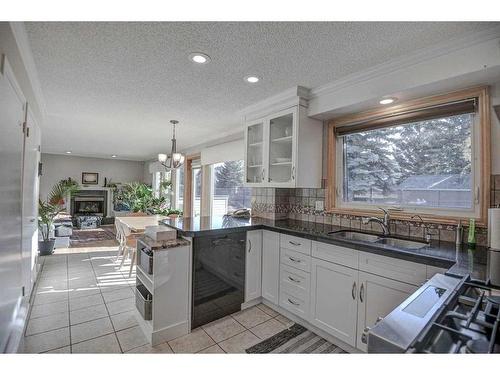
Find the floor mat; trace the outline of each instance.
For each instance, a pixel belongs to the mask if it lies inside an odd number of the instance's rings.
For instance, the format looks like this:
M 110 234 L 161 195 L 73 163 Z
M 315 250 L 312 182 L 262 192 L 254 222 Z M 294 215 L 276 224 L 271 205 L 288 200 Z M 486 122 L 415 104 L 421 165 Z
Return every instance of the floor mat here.
M 81 229 L 83 230 L 74 229 L 72 234 L 70 240 L 71 245 L 78 245 L 92 242 L 97 241 L 111 240 L 115 239 L 115 233 L 111 229 L 107 228 L 98 228 L 96 229 Z
M 278 353 L 314 353 L 318 354 L 337 353 L 347 353 L 340 348 L 317 335 L 298 324 L 295 324 L 288 329 L 282 331 L 266 340 L 247 349 L 246 352 L 251 354 Z

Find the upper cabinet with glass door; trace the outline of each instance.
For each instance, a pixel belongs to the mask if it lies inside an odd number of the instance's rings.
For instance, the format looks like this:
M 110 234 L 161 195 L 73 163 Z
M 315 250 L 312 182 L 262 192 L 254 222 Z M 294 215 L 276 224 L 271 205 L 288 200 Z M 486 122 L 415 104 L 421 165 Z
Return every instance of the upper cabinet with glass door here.
M 305 188 L 321 188 L 322 168 L 322 121 L 308 118 L 306 114 L 306 108 L 300 105 L 296 105 L 285 109 L 274 112 L 257 120 L 246 122 L 246 154 L 245 165 L 247 186 Z
M 246 184 L 251 186 L 253 185 L 258 186 L 262 184 L 266 178 L 264 154 L 264 120 L 260 119 L 247 125 L 245 136 L 245 143 L 246 147 L 245 158 L 245 180 Z

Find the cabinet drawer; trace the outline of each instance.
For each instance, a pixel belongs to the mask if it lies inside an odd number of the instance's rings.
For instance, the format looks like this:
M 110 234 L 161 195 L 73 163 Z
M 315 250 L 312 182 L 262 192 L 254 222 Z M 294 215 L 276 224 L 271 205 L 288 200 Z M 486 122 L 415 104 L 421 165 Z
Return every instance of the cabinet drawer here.
M 359 270 L 378 275 L 395 280 L 405 282 L 414 285 L 421 285 L 426 279 L 426 267 L 425 265 L 408 261 L 369 253 L 360 252 L 359 257 Z
M 302 318 L 307 319 L 309 314 L 309 298 L 303 299 L 299 297 L 292 295 L 296 293 L 290 293 L 290 290 L 286 288 L 280 288 L 280 301 L 279 305 L 285 309 L 289 311 Z
M 336 245 L 323 243 L 314 241 L 312 243 L 312 256 L 316 258 L 342 265 L 356 269 L 358 268 L 358 251 L 353 249 L 348 248 Z
M 309 296 L 310 288 L 310 274 L 306 272 L 287 266 L 282 264 L 280 268 L 280 283 L 282 288 L 290 289 L 291 294 L 300 298 L 305 299 L 308 294 Z M 296 293 L 293 292 L 295 289 Z
M 281 234 L 280 237 L 280 247 L 290 249 L 304 254 L 311 255 L 311 240 L 306 239 L 289 235 Z
M 280 251 L 280 263 L 284 265 L 292 267 L 309 273 L 311 266 L 311 257 L 302 253 L 297 252 L 289 249 L 282 248 Z

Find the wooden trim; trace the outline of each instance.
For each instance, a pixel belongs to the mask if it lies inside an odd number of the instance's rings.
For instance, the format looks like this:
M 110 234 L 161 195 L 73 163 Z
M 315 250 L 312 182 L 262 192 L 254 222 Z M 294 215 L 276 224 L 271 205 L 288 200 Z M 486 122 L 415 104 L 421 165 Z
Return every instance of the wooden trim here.
M 349 124 L 354 122 L 363 121 L 394 113 L 422 108 L 426 106 L 439 104 L 471 97 L 478 97 L 478 107 L 480 140 L 480 170 L 478 183 L 480 190 L 480 214 L 476 218 L 478 227 L 487 225 L 487 215 L 490 204 L 491 153 L 491 112 L 489 90 L 489 86 L 479 86 L 440 95 L 416 99 L 387 108 L 372 110 L 345 116 L 335 119 L 331 119 L 328 123 L 327 166 L 328 164 L 327 179 L 326 204 L 327 211 L 332 213 L 362 216 L 370 216 L 374 214 L 380 214 L 378 210 L 360 209 L 351 208 L 347 209 L 337 207 L 336 182 L 336 147 L 337 139 L 335 135 L 335 127 Z M 456 224 L 460 220 L 469 218 L 426 214 L 419 214 L 425 221 L 446 224 Z M 392 217 L 396 219 L 408 220 L 416 213 L 402 212 L 393 212 Z
M 184 170 L 184 180 L 183 215 L 186 217 L 191 217 L 192 211 L 192 196 L 193 192 L 192 187 L 192 166 L 193 160 L 200 159 L 200 155 L 198 152 L 197 154 L 189 155 L 185 157 Z

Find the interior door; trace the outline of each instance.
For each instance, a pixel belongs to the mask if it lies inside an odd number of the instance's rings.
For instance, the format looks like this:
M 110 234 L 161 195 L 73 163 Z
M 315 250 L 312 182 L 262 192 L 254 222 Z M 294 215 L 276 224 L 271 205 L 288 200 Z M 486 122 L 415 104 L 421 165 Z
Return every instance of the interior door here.
M 373 326 L 376 322 L 378 317 L 383 318 L 406 299 L 406 298 L 419 288 L 416 286 L 393 280 L 360 271 L 359 274 L 359 292 L 358 315 L 358 321 L 357 348 L 366 352 L 367 348 L 366 338 L 363 337 L 365 328 Z
M 296 125 L 297 111 L 295 107 L 290 109 L 279 112 L 268 118 L 268 184 L 275 187 L 292 187 L 295 185 L 296 145 L 297 138 L 296 133 Z
M 25 287 L 25 295 L 28 299 L 36 276 L 36 267 L 38 236 L 38 227 L 37 223 L 38 209 L 39 184 L 38 167 L 40 159 L 40 131 L 29 110 L 27 116 L 26 128 L 24 132 L 24 146 L 22 194 L 22 218 L 23 222 L 22 227 L 22 250 L 23 284 Z
M 310 314 L 313 324 L 352 346 L 355 346 L 356 342 L 358 271 L 353 269 L 317 259 L 312 257 L 311 290 L 311 309 Z
M 25 101 L 15 81 L 11 70 L 4 57 L 0 77 L 0 127 L 2 131 L 0 139 L 0 271 L 0 352 L 6 351 L 9 338 L 15 327 L 14 323 L 22 299 L 21 238 L 22 217 L 21 206 L 22 149 L 23 143 L 23 136 L 22 129 L 24 106 Z

